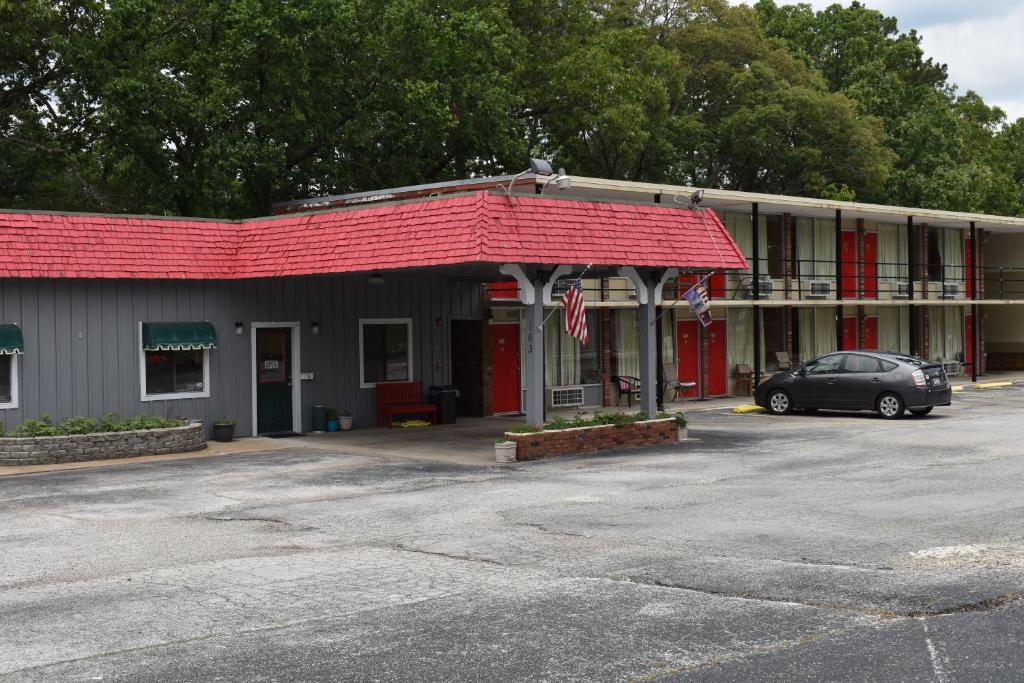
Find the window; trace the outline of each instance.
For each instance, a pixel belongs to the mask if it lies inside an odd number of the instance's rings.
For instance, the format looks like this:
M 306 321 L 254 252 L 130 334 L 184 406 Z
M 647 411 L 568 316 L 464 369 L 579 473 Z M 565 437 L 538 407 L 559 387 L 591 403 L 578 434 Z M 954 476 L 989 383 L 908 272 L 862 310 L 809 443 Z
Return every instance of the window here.
M 778 279 L 784 277 L 784 264 L 786 257 L 784 250 L 785 241 L 784 232 L 784 223 L 781 216 L 766 216 L 760 230 L 764 232 L 763 243 L 764 250 L 761 257 L 766 259 L 762 273 L 767 272 L 770 277 Z
M 140 359 L 141 397 L 142 401 L 209 397 L 210 368 L 209 351 L 216 347 L 217 339 L 213 326 L 207 322 L 175 322 L 171 323 L 140 323 L 141 353 Z
M 545 325 L 545 383 L 547 387 L 595 384 L 601 384 L 600 333 L 599 311 L 591 309 L 585 312 L 588 331 L 588 343 L 585 347 L 574 337 L 565 332 L 565 311 L 560 309 Z
M 17 408 L 17 355 L 4 353 L 0 355 L 0 409 Z
M 373 388 L 377 383 L 412 381 L 413 375 L 412 348 L 412 328 L 411 319 L 360 319 L 360 379 L 362 388 Z
M 11 323 L 0 324 L 0 409 L 18 408 L 18 356 L 23 352 L 24 344 L 23 337 L 20 327 Z
M 811 375 L 837 373 L 841 371 L 840 369 L 842 364 L 844 354 L 832 354 L 834 355 L 825 356 L 808 364 L 806 367 L 807 374 Z
M 880 362 L 876 359 L 872 357 L 856 354 L 847 354 L 844 369 L 845 371 L 853 373 L 876 373 L 880 371 Z

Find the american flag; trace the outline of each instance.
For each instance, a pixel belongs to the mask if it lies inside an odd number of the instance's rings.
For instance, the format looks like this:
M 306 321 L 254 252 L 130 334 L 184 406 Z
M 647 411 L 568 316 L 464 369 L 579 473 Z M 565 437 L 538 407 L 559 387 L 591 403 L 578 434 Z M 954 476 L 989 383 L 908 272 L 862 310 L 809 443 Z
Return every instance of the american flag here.
M 582 277 L 574 280 L 563 296 L 561 301 L 565 308 L 565 332 L 578 339 L 585 347 L 588 343 L 588 333 L 586 321 L 584 298 L 582 284 Z

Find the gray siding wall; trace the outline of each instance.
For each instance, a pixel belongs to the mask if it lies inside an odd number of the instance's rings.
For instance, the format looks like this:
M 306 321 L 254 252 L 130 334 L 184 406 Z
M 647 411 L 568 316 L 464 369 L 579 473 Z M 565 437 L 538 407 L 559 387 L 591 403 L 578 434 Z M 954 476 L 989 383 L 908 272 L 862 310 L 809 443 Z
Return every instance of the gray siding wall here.
M 0 411 L 0 419 L 9 429 L 27 418 L 48 414 L 56 420 L 75 415 L 94 417 L 110 412 L 199 418 L 207 422 L 224 416 L 238 421 L 237 435 L 252 433 L 252 385 L 251 322 L 299 322 L 302 372 L 314 372 L 314 380 L 302 382 L 302 429 L 310 430 L 312 404 L 351 410 L 357 426 L 374 425 L 374 390 L 359 388 L 359 318 L 413 318 L 413 378 L 427 385 L 451 383 L 450 319 L 481 316 L 480 286 L 425 274 L 386 274 L 384 284 L 370 285 L 366 276 L 325 276 L 234 281 L 191 281 L 0 279 L 0 322 L 18 322 L 25 337 L 25 351 L 19 360 L 19 408 Z M 140 401 L 139 352 L 139 322 L 210 321 L 218 332 L 219 346 L 210 352 L 210 398 L 159 401 Z M 235 322 L 245 323 L 244 335 L 235 335 Z M 313 320 L 321 324 L 318 336 L 310 332 Z

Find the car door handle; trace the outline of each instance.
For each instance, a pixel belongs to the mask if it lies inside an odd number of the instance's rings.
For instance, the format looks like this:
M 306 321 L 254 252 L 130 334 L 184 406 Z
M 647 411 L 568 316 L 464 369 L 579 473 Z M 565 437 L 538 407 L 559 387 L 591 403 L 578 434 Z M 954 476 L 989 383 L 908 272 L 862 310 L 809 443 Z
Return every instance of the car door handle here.
M 882 381 L 880 378 L 876 377 L 871 380 L 872 383 L 881 383 Z
M 835 384 L 838 382 L 838 378 L 828 379 L 827 382 L 829 384 Z

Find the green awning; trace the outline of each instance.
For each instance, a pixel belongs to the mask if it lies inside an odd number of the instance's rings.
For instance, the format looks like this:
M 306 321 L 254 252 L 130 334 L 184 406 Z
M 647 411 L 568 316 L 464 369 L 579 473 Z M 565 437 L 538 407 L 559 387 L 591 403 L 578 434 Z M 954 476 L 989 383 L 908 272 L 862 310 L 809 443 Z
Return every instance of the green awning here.
M 22 331 L 16 324 L 4 323 L 0 325 L 0 355 L 22 354 L 24 345 Z
M 147 351 L 158 351 L 204 349 L 216 348 L 217 342 L 216 331 L 210 322 L 175 322 L 173 323 L 142 323 L 142 335 L 143 349 Z

